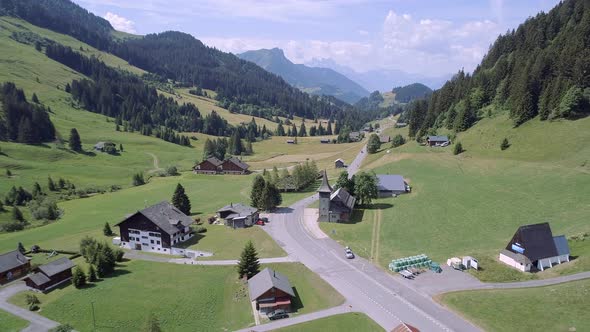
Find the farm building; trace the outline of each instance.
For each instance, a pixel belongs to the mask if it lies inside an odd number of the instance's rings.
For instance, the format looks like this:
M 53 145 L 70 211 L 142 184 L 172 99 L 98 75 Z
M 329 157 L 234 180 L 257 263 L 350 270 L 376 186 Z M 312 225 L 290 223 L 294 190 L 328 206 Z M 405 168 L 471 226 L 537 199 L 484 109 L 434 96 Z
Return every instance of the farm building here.
M 404 194 L 410 191 L 410 188 L 401 175 L 390 175 L 380 174 L 376 176 L 378 180 L 378 185 L 379 197 L 390 197 L 394 195 Z
M 361 133 L 359 132 L 350 132 L 349 135 L 349 139 L 352 141 L 358 141 L 362 139 Z
M 249 165 L 245 163 L 236 157 L 232 157 L 222 161 L 214 157 L 204 160 L 193 167 L 193 172 L 197 174 L 221 174 L 244 175 L 250 173 L 249 169 Z
M 380 142 L 383 144 L 384 143 L 388 143 L 392 140 L 391 139 L 389 135 L 382 135 L 378 138 L 380 138 Z
M 30 268 L 30 264 L 29 259 L 25 256 L 18 250 L 14 250 L 0 255 L 0 284 L 4 284 L 21 277 L 27 274 Z
M 349 220 L 354 208 L 356 198 L 348 193 L 345 188 L 339 188 L 335 192 L 329 184 L 326 173 L 324 171 L 322 178 L 322 183 L 318 189 L 319 197 L 319 214 L 318 221 L 338 222 Z
M 225 220 L 225 225 L 234 228 L 242 228 L 246 227 L 251 226 L 257 221 L 258 217 L 258 211 L 256 208 L 240 203 L 232 204 L 225 206 L 217 211 L 218 217 Z
M 59 285 L 68 281 L 72 278 L 72 267 L 74 267 L 74 263 L 66 257 L 62 257 L 50 263 L 42 265 L 35 269 L 35 273 L 32 274 L 25 279 L 26 285 L 28 286 L 45 292 Z
M 220 166 L 222 165 L 222 161 L 214 157 L 212 157 L 205 160 L 204 160 L 198 164 L 193 167 L 193 169 L 194 173 L 199 174 L 218 174 L 220 171 Z
M 189 226 L 194 222 L 191 218 L 183 213 L 171 204 L 164 201 L 132 214 L 117 224 L 120 230 L 120 245 L 125 248 L 153 252 L 171 254 L 179 254 L 178 250 L 173 246 L 191 238 L 194 234 Z
M 346 167 L 346 165 L 344 161 L 345 160 L 340 159 L 336 159 L 338 160 L 335 160 L 335 168 L 342 168 Z
M 439 146 L 444 143 L 449 143 L 449 140 L 447 136 L 428 136 L 427 139 L 427 144 L 430 146 Z
M 111 142 L 98 142 L 98 143 L 94 145 L 94 150 L 97 151 L 104 152 L 110 148 L 111 149 L 115 149 L 116 151 L 116 147 L 115 143 Z
M 267 313 L 278 309 L 282 309 L 288 312 L 291 310 L 291 301 L 295 296 L 294 291 L 287 277 L 284 275 L 269 268 L 266 268 L 254 276 L 248 281 L 250 300 L 256 304 L 256 308 L 262 313 Z
M 546 268 L 569 261 L 569 256 L 570 252 L 567 240 L 563 235 L 557 236 L 553 236 L 549 223 L 541 223 L 537 224 L 521 226 L 516 232 L 511 240 L 507 245 L 505 249 L 500 252 L 499 260 L 508 265 L 524 272 L 528 272 L 535 269 L 542 271 Z

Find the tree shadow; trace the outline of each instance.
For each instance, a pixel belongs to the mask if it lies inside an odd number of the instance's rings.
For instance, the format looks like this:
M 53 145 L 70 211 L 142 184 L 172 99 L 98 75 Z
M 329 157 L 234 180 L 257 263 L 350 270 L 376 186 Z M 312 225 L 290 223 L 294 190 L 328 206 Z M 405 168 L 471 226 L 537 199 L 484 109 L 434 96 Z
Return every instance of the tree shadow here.
M 390 203 L 374 203 L 376 204 L 372 204 L 369 206 L 365 207 L 366 210 L 383 210 L 388 209 L 394 207 L 394 205 Z
M 356 224 L 362 222 L 364 216 L 365 210 L 366 209 L 355 209 L 349 219 L 350 220 L 338 222 L 341 224 Z
M 176 244 L 175 247 L 186 249 L 190 247 L 191 246 L 198 244 L 201 239 L 205 237 L 206 237 L 206 233 L 195 233 L 194 236 L 187 240 L 183 242 Z
M 101 280 L 113 278 L 123 276 L 131 273 L 129 270 L 125 269 L 116 269 L 110 274 L 100 278 L 99 280 Z
M 295 295 L 291 300 L 291 311 L 295 313 L 299 311 L 300 309 L 304 308 L 304 306 L 302 302 L 299 294 L 296 287 L 294 287 L 292 288 Z
M 288 214 L 293 212 L 293 209 L 289 207 L 278 207 L 272 211 L 272 213 L 277 214 Z
M 79 153 L 82 154 L 86 156 L 93 157 L 95 157 L 97 154 L 93 151 L 83 151 Z

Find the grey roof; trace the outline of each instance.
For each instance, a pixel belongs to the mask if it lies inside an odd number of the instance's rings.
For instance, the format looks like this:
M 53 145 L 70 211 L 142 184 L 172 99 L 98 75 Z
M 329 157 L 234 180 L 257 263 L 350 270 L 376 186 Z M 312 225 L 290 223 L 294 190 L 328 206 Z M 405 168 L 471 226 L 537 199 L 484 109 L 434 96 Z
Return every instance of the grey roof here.
M 32 282 L 39 286 L 40 285 L 42 285 L 50 281 L 50 280 L 47 276 L 42 273 L 36 272 L 38 273 L 34 273 L 28 277 Z
M 39 270 L 49 277 L 64 271 L 70 269 L 74 266 L 74 263 L 66 257 L 63 257 L 56 260 L 46 264 L 39 266 Z
M 360 137 L 360 132 L 350 132 L 349 135 L 349 137 L 353 138 L 357 138 Z
M 273 287 L 279 289 L 284 292 L 294 297 L 295 295 L 292 287 L 287 277 L 284 275 L 269 268 L 266 268 L 251 278 L 248 282 L 250 297 L 251 301 L 255 300 Z
M 235 157 L 232 157 L 226 160 L 233 163 L 242 169 L 247 170 L 249 167 L 249 165 L 243 162 L 239 159 Z
M 215 157 L 210 157 L 205 160 L 211 163 L 216 166 L 220 166 L 222 163 L 222 161 Z
M 566 255 L 570 255 L 570 251 L 567 240 L 563 234 L 559 236 L 552 237 L 557 251 L 558 256 Z
M 350 195 L 347 190 L 343 188 L 338 188 L 335 192 L 331 194 L 330 199 L 331 202 L 339 202 L 348 209 L 350 210 L 349 212 L 353 210 L 356 199 L 354 196 Z
M 406 183 L 401 175 L 389 175 L 381 174 L 377 175 L 378 183 L 378 191 L 406 191 Z
M 322 177 L 322 182 L 320 186 L 317 191 L 321 193 L 332 193 L 333 190 L 328 181 L 327 177 L 327 173 L 324 169 Z
M 382 143 L 386 143 L 390 142 L 390 136 L 388 135 L 384 135 L 380 136 L 380 142 Z
M 114 147 L 115 143 L 107 141 L 108 142 L 101 142 L 103 141 L 96 143 L 94 146 L 94 148 L 100 148 L 100 149 L 104 148 L 105 145 L 113 145 Z
M 515 261 L 522 264 L 522 265 L 526 265 L 531 264 L 531 260 L 527 257 L 519 253 L 515 253 L 511 251 L 504 249 L 501 251 L 501 255 L 502 254 L 513 259 Z
M 166 233 L 171 235 L 179 231 L 177 225 L 188 226 L 192 224 L 193 220 L 188 216 L 183 213 L 171 204 L 165 201 L 159 203 L 144 209 L 133 214 L 115 225 L 115 226 L 120 224 L 137 214 L 141 214 L 151 221 Z
M 343 163 L 344 163 L 344 160 L 339 158 L 340 159 L 336 159 L 335 162 L 339 162 L 339 161 Z
M 29 261 L 26 256 L 25 256 L 17 250 L 15 250 L 0 255 L 0 273 L 8 271 L 25 264 Z
M 442 141 L 444 142 L 449 141 L 448 136 L 428 136 L 428 141 Z
M 233 213 L 227 216 L 226 219 L 231 219 L 250 216 L 258 211 L 256 208 L 240 203 L 232 203 L 229 205 L 227 205 L 217 211 L 218 212 L 224 212 L 228 211 L 233 212 Z

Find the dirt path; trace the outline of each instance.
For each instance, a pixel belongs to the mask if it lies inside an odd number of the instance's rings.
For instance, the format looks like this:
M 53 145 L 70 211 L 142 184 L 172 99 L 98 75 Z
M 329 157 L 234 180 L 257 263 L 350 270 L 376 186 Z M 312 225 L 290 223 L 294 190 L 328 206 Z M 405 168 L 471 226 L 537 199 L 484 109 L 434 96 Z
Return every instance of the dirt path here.
M 382 211 L 380 209 L 373 212 L 373 223 L 371 243 L 371 249 L 370 258 L 373 263 L 378 263 L 379 259 L 379 250 L 380 232 L 382 215 Z
M 159 159 L 155 154 L 148 152 L 145 153 L 153 158 L 153 169 L 149 170 L 148 173 L 154 173 L 160 171 L 161 171 L 164 169 L 159 167 Z

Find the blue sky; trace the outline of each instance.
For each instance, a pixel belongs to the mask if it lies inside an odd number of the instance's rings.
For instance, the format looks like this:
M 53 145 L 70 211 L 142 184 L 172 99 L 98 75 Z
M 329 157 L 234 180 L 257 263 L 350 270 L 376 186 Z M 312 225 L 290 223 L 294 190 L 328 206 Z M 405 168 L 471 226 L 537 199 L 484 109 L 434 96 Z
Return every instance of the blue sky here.
M 73 0 L 97 15 L 107 18 L 116 29 L 139 34 L 176 30 L 190 33 L 208 45 L 230 52 L 237 53 L 252 49 L 281 47 L 290 60 L 296 63 L 308 63 L 314 59 L 329 59 L 340 65 L 350 67 L 357 71 L 392 69 L 429 76 L 438 76 L 453 73 L 462 68 L 471 71 L 479 62 L 492 42 L 499 34 L 516 27 L 528 17 L 542 11 L 549 11 L 559 0 L 388 0 L 204 0 Z

